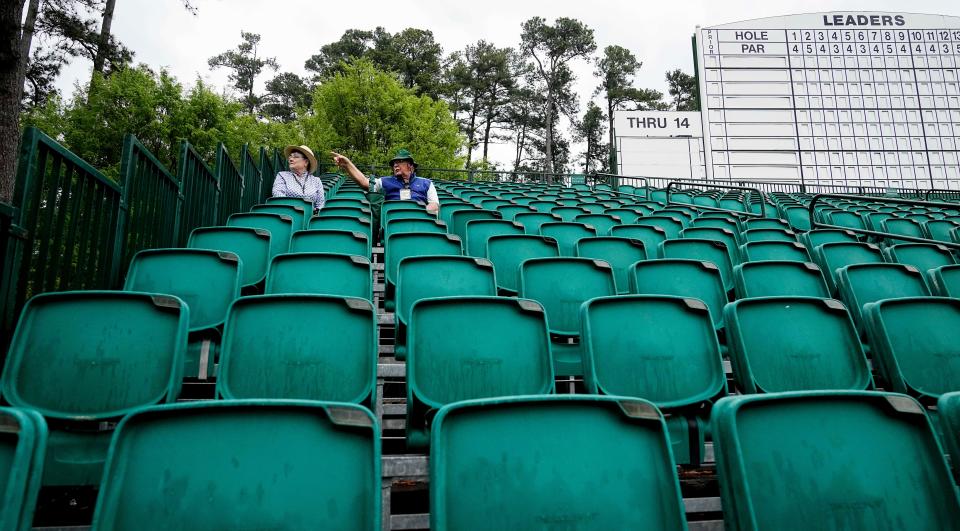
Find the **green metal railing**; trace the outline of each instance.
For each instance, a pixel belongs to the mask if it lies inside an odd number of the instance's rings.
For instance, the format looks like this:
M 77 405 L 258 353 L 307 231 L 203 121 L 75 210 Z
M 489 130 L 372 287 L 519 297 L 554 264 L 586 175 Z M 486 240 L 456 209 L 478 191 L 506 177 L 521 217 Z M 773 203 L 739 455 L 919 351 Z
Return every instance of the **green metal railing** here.
M 260 170 L 263 180 L 259 201 L 262 202 L 271 195 L 273 181 L 275 176 L 279 171 L 275 164 L 274 153 L 268 151 L 265 147 L 261 147 L 259 152 Z
M 217 225 L 225 225 L 230 215 L 241 210 L 244 187 L 243 177 L 236 165 L 231 159 L 223 143 L 218 143 L 216 155 L 216 174 L 220 189 L 219 201 L 217 208 Z
M 180 145 L 177 174 L 182 185 L 183 202 L 179 226 L 178 245 L 185 245 L 192 230 L 198 227 L 217 225 L 217 212 L 218 198 L 220 187 L 215 173 L 186 141 L 182 141 Z
M 244 187 L 242 198 L 241 211 L 247 211 L 253 206 L 259 202 L 261 197 L 264 178 L 260 169 L 250 153 L 249 144 L 243 144 L 240 156 L 240 172 L 242 176 Z
M 173 175 L 132 134 L 125 134 L 120 172 L 123 191 L 124 219 L 125 227 L 121 226 L 120 230 L 126 233 L 121 269 L 125 270 L 134 254 L 142 249 L 176 246 L 179 241 L 178 236 L 182 200 L 180 180 Z

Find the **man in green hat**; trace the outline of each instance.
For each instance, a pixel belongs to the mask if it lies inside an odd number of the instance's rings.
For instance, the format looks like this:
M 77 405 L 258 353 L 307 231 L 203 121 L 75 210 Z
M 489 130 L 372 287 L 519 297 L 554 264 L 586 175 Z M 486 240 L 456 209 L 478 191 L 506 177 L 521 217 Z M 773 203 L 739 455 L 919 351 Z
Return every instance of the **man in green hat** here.
M 426 210 L 435 215 L 439 209 L 439 198 L 435 187 L 430 179 L 420 177 L 415 174 L 417 166 L 411 153 L 406 149 L 399 149 L 389 163 L 393 171 L 393 176 L 375 178 L 372 187 L 373 192 L 383 192 L 385 200 L 411 200 L 426 204 Z M 371 190 L 370 179 L 366 176 L 346 157 L 335 152 L 331 152 L 335 164 L 346 172 L 360 187 Z

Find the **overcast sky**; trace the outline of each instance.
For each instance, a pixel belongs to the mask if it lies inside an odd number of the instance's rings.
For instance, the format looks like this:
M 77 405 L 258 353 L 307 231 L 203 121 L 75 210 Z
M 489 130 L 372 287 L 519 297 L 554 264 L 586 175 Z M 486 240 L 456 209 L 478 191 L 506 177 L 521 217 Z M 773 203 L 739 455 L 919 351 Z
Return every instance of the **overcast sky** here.
M 282 70 L 304 74 L 303 62 L 327 43 L 338 40 L 346 28 L 371 29 L 379 25 L 394 33 L 410 26 L 430 30 L 447 54 L 483 38 L 501 47 L 518 45 L 521 22 L 538 15 L 552 21 L 558 17 L 574 17 L 594 30 L 598 51 L 611 44 L 628 47 L 643 63 L 635 85 L 666 91 L 664 72 L 677 68 L 693 73 L 691 36 L 696 28 L 761 17 L 825 11 L 902 11 L 960 16 L 960 4 L 957 0 L 869 1 L 779 0 L 771 3 L 752 0 L 676 0 L 667 2 L 590 0 L 569 1 L 519 0 L 486 0 L 479 2 L 436 0 L 389 2 L 290 0 L 267 2 L 251 0 L 192 0 L 198 11 L 195 17 L 182 8 L 181 0 L 119 0 L 116 4 L 112 33 L 135 53 L 135 61 L 156 69 L 165 68 L 187 86 L 199 77 L 221 89 L 226 87 L 226 71 L 209 71 L 207 58 L 238 46 L 241 30 L 260 34 L 262 56 L 276 58 Z M 598 81 L 592 75 L 592 67 L 581 61 L 576 67 L 578 92 L 584 109 Z M 68 68 L 57 85 L 69 96 L 76 81 L 89 79 L 90 63 L 79 61 Z M 510 148 L 497 150 L 501 160 L 509 159 Z

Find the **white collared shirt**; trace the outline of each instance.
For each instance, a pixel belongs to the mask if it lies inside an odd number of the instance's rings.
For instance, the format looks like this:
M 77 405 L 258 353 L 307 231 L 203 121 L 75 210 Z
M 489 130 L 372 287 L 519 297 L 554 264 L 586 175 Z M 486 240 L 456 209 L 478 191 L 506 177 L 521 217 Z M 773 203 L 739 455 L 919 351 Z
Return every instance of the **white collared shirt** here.
M 302 198 L 310 200 L 313 204 L 314 211 L 323 208 L 325 201 L 325 195 L 322 180 L 317 176 L 307 173 L 303 176 L 296 176 L 293 172 L 287 171 L 281 171 L 277 175 L 273 184 L 272 191 L 272 197 L 287 197 Z

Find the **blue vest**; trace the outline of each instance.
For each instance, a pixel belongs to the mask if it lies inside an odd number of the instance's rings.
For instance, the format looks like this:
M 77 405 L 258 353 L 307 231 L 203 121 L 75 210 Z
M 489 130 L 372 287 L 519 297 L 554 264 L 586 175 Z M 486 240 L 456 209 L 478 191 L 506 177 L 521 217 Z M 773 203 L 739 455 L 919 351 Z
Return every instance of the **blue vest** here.
M 427 203 L 427 192 L 431 184 L 431 180 L 419 177 L 413 174 L 409 181 L 409 188 L 411 192 L 411 199 L 423 203 Z M 400 200 L 400 190 L 405 187 L 402 179 L 392 176 L 381 178 L 381 186 L 383 190 L 385 200 Z

